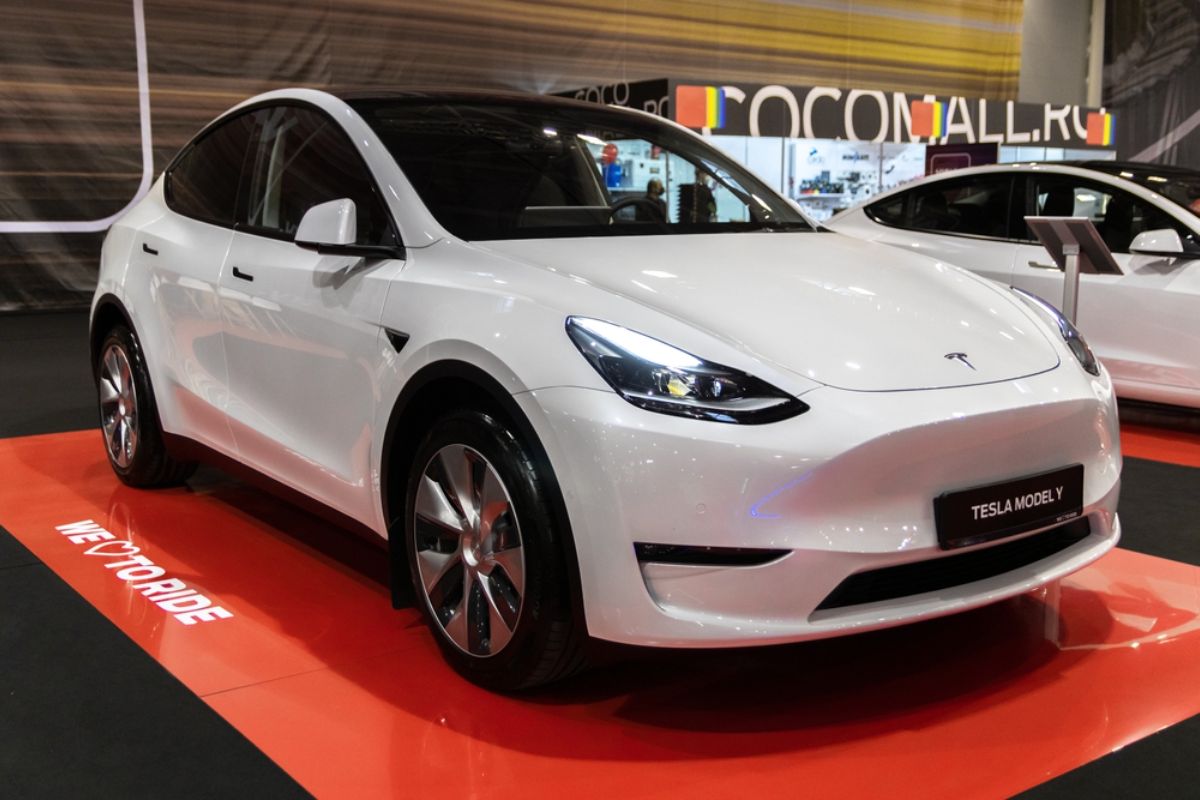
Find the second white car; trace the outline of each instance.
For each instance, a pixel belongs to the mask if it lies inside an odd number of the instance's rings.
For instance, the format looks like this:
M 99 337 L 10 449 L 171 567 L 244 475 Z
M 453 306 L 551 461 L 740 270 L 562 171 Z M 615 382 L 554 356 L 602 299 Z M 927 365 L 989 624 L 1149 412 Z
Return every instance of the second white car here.
M 1112 375 L 1120 397 L 1200 409 L 1200 184 L 1200 171 L 1157 165 L 1100 161 L 1076 163 L 1006 164 L 944 172 L 890 192 L 835 217 L 827 225 L 842 233 L 891 245 L 958 265 L 1005 284 L 1020 287 L 1061 305 L 1064 275 L 1025 225 L 1025 216 L 1070 216 L 1090 218 L 1112 252 L 1122 274 L 1082 274 L 1077 322 Z

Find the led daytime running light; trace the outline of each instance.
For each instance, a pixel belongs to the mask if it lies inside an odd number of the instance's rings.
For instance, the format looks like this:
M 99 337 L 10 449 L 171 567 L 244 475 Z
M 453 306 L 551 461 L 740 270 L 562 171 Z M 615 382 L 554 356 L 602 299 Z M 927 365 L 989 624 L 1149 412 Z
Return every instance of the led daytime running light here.
M 704 360 L 664 342 L 608 322 L 582 317 L 569 317 L 566 324 L 567 333 L 582 353 L 611 387 L 627 401 L 647 410 L 674 415 L 737 424 L 758 424 L 776 421 L 803 413 L 809 407 L 794 397 L 746 373 Z

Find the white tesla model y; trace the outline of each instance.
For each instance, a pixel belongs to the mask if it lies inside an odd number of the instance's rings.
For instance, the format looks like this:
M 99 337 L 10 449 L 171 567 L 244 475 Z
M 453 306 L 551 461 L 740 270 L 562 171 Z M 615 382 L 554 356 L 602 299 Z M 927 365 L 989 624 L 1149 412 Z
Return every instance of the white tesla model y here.
M 779 195 L 689 131 L 638 112 L 536 97 L 408 94 L 340 97 L 288 89 L 250 99 L 207 126 L 176 156 L 147 197 L 110 230 L 104 246 L 91 333 L 105 447 L 116 475 L 135 487 L 178 483 L 199 459 L 232 464 L 389 545 L 395 602 L 415 601 L 454 668 L 483 685 L 506 690 L 548 682 L 578 669 L 589 637 L 643 645 L 693 647 L 778 643 L 867 630 L 975 607 L 1030 590 L 1082 567 L 1115 545 L 1121 459 L 1112 384 L 1076 330 L 1048 304 L 946 265 L 812 227 Z

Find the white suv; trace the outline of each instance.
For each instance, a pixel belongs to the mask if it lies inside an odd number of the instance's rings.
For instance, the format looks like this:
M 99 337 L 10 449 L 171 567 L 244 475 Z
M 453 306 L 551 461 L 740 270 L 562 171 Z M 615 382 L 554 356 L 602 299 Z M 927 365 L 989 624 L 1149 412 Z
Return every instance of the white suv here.
M 1082 567 L 1116 544 L 1120 453 L 1112 384 L 1075 330 L 1044 303 L 947 266 L 812 228 L 786 201 L 688 130 L 637 112 L 539 97 L 401 94 L 346 98 L 291 89 L 256 97 L 218 118 L 181 151 L 146 196 L 107 235 L 92 318 L 92 341 L 106 449 L 117 476 L 135 486 L 156 486 L 185 480 L 196 458 L 244 468 L 267 484 L 388 545 L 396 603 L 416 600 L 448 660 L 468 678 L 498 690 L 530 686 L 564 676 L 582 665 L 587 637 L 671 647 L 734 646 L 832 636 L 958 611 L 1021 593 Z M 663 183 L 666 200 L 640 193 L 645 175 Z

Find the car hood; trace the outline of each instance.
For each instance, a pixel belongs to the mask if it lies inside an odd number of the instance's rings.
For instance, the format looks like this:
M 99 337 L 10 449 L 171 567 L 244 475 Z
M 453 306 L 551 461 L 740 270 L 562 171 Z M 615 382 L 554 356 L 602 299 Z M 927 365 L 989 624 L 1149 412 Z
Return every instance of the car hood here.
M 498 241 L 477 244 L 498 254 L 580 280 L 656 309 L 726 341 L 750 355 L 828 386 L 859 391 L 886 391 L 949 387 L 1009 380 L 1053 369 L 1059 362 L 1057 351 L 1015 298 L 966 271 L 902 251 L 832 233 L 761 233 L 666 236 L 628 236 Z

